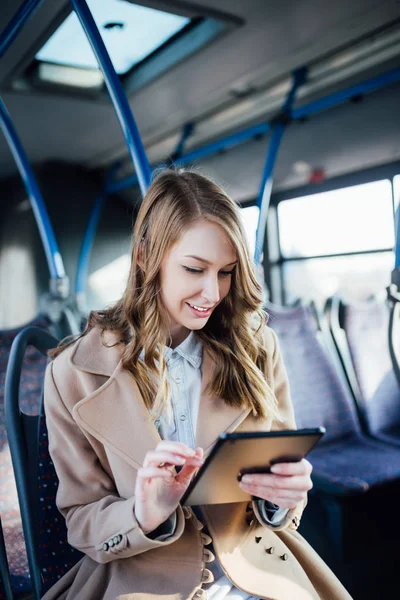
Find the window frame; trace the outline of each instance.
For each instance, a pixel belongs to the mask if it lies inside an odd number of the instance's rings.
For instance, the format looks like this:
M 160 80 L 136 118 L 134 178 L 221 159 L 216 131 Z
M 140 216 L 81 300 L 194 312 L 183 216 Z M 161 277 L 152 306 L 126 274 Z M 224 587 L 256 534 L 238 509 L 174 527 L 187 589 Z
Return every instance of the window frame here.
M 339 253 L 324 255 L 318 255 L 295 257 L 284 257 L 282 254 L 279 229 L 279 213 L 277 209 L 280 202 L 284 201 L 313 195 L 325 192 L 334 191 L 359 185 L 371 183 L 384 179 L 389 179 L 391 186 L 393 216 L 394 214 L 395 201 L 394 192 L 394 177 L 400 174 L 400 160 L 392 163 L 332 178 L 319 184 L 310 184 L 288 190 L 275 192 L 271 196 L 271 206 L 275 207 L 277 211 L 276 220 L 276 229 L 275 234 L 277 239 L 279 258 L 264 264 L 264 269 L 266 273 L 266 280 L 268 275 L 268 280 L 271 281 L 271 273 L 274 268 L 279 269 L 280 290 L 273 286 L 270 287 L 271 301 L 285 305 L 287 297 L 287 290 L 285 290 L 284 277 L 284 263 L 289 262 L 338 257 L 393 252 L 394 248 L 384 248 L 378 249 Z

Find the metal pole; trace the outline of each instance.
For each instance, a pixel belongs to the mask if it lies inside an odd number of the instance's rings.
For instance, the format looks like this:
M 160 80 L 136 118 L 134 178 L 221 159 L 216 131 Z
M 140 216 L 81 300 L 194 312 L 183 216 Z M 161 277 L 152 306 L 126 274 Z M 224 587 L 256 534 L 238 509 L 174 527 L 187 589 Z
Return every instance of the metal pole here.
M 0 56 L 1 58 L 13 42 L 25 25 L 30 19 L 38 8 L 42 4 L 43 0 L 28 0 L 23 3 L 0 36 Z
M 324 98 L 292 110 L 289 116 L 291 120 L 298 120 L 303 118 L 339 105 L 356 96 L 372 92 L 400 81 L 400 69 L 395 69 L 391 71 L 336 93 Z M 271 130 L 271 122 L 263 122 L 261 124 L 247 128 L 234 134 L 205 145 L 184 155 L 174 162 L 178 165 L 184 165 L 204 158 L 212 155 L 218 152 L 241 144 L 259 135 L 263 135 Z M 135 174 L 125 178 L 110 185 L 109 192 L 116 192 L 126 188 L 137 184 L 138 180 Z
M 52 292 L 56 295 L 66 298 L 68 295 L 68 279 L 66 275 L 62 258 L 55 238 L 54 233 L 45 204 L 23 147 L 3 101 L 0 97 L 0 125 L 15 160 L 30 200 L 44 248 L 52 280 Z
M 145 194 L 151 181 L 151 171 L 140 135 L 118 75 L 116 73 L 98 29 L 85 0 L 71 0 L 72 5 L 97 59 L 113 104 L 137 174 L 142 195 Z
M 270 201 L 273 180 L 272 176 L 283 134 L 286 126 L 290 121 L 290 114 L 297 90 L 306 81 L 306 68 L 301 68 L 294 72 L 292 87 L 287 97 L 281 112 L 275 121 L 273 127 L 266 160 L 257 205 L 260 210 L 256 235 L 255 254 L 255 260 L 256 264 L 260 264 L 263 250 L 267 217 Z
M 176 165 L 181 166 L 191 163 L 216 153 L 220 151 L 229 149 L 253 138 L 257 136 L 263 135 L 272 129 L 268 121 L 236 133 L 192 151 L 175 160 Z M 109 193 L 116 192 L 138 184 L 138 180 L 136 174 L 110 184 L 108 189 Z
M 108 182 L 114 179 L 116 173 L 122 164 L 118 162 L 112 166 L 107 175 L 103 192 L 96 198 L 85 233 L 81 248 L 78 264 L 76 277 L 75 288 L 76 301 L 80 312 L 84 314 L 86 312 L 85 299 L 85 291 L 91 250 L 93 245 L 94 239 L 100 219 L 103 207 L 107 198 L 107 190 Z

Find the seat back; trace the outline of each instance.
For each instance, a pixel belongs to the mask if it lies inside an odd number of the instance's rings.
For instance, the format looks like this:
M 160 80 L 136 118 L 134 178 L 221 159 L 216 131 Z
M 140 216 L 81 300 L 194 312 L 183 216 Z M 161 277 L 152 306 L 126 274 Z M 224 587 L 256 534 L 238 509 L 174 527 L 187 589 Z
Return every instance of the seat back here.
M 390 313 L 387 303 L 383 301 L 372 300 L 364 302 L 345 303 L 341 301 L 338 305 L 339 314 L 338 318 L 339 326 L 344 330 L 352 363 L 362 400 L 362 405 L 370 433 L 377 434 L 396 430 L 400 433 L 400 388 L 394 373 L 389 348 L 388 334 Z
M 326 433 L 319 445 L 352 435 L 361 433 L 353 401 L 341 378 L 336 370 L 327 346 L 327 342 L 318 324 L 312 307 L 303 305 L 291 307 L 282 307 L 270 303 L 265 307 L 270 318 L 268 324 L 277 333 L 289 380 L 297 427 L 302 428 L 321 426 L 326 427 Z
M 12 587 L 15 593 L 22 593 L 31 591 L 31 583 L 20 514 L 11 457 L 7 439 L 4 412 L 4 388 L 7 363 L 12 344 L 17 335 L 21 332 L 23 328 L 17 328 L 0 332 L 0 482 L 0 512 L 3 523 L 4 535 L 8 556 Z M 47 359 L 39 352 L 33 348 L 28 348 L 22 367 L 20 391 L 20 402 L 22 410 L 29 415 L 38 414 L 40 405 L 42 379 Z M 44 316 L 39 316 L 28 324 L 46 329 L 50 328 L 50 321 Z
M 5 393 L 6 424 L 20 507 L 34 597 L 38 599 L 74 564 L 80 559 L 81 555 L 68 545 L 65 523 L 55 504 L 58 482 L 48 449 L 46 428 L 42 394 L 43 372 L 41 376 L 41 386 L 39 412 L 33 416 L 23 411 L 19 400 L 22 381 L 21 374 L 24 357 L 29 347 L 33 347 L 45 359 L 48 350 L 57 345 L 57 340 L 46 331 L 35 327 L 29 327 L 18 334 L 12 345 L 6 374 Z

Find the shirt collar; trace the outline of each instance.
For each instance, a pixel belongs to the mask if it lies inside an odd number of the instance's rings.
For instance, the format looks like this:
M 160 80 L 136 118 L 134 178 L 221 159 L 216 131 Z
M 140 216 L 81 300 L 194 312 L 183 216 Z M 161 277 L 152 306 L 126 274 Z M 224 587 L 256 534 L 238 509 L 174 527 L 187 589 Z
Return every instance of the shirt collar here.
M 197 369 L 201 367 L 202 361 L 203 348 L 199 339 L 195 335 L 193 331 L 191 331 L 187 338 L 178 346 L 173 349 L 169 347 L 165 348 L 164 356 L 167 363 L 174 361 L 176 359 L 176 355 L 180 355 L 184 359 L 188 361 L 193 367 Z

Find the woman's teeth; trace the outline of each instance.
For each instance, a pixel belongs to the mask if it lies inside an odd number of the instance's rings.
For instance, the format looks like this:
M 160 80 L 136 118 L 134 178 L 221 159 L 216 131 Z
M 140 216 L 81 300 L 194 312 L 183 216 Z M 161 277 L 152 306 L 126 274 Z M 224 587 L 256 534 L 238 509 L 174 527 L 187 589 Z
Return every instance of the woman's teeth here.
M 191 305 L 190 303 L 190 307 L 191 306 L 197 310 L 201 312 L 207 312 L 211 307 L 206 308 L 202 307 L 199 307 L 195 305 Z

